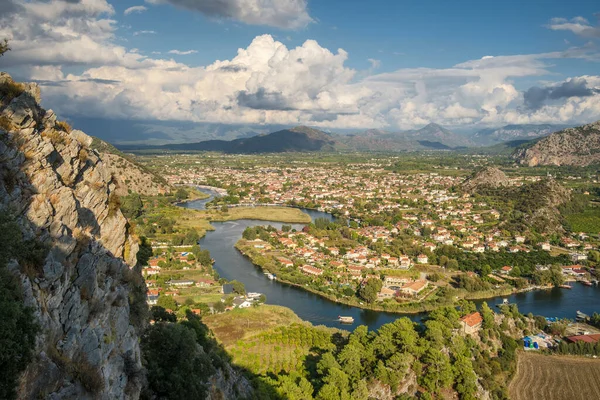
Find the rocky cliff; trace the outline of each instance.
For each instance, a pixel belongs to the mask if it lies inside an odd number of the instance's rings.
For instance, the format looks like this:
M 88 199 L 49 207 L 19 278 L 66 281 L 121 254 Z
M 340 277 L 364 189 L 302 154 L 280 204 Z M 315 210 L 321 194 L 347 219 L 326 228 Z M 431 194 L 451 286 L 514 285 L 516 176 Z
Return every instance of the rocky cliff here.
M 42 265 L 35 268 L 12 262 L 9 269 L 19 276 L 23 288 L 25 304 L 33 308 L 41 330 L 36 342 L 36 356 L 21 378 L 18 396 L 24 399 L 113 399 L 138 398 L 141 387 L 141 363 L 138 332 L 133 322 L 143 320 L 136 314 L 141 308 L 135 302 L 135 291 L 143 293 L 143 280 L 132 268 L 136 263 L 137 244 L 128 232 L 128 224 L 118 207 L 115 182 L 96 151 L 90 148 L 92 138 L 58 121 L 54 113 L 39 106 L 40 94 L 37 85 L 14 83 L 8 74 L 1 73 L 0 81 L 0 211 L 16 214 L 24 236 L 45 244 L 50 249 Z
M 137 193 L 150 196 L 170 192 L 172 188 L 168 184 L 163 178 L 156 175 L 138 163 L 130 156 L 124 154 L 108 143 L 94 137 L 90 147 L 97 151 L 103 161 L 104 166 L 111 175 L 115 184 L 115 192 L 120 196 L 124 196 L 131 192 Z
M 530 166 L 545 165 L 556 165 L 585 166 L 600 162 L 600 121 L 579 127 L 565 129 L 554 133 L 540 140 L 536 143 L 527 148 L 517 150 L 514 155 L 518 163 Z

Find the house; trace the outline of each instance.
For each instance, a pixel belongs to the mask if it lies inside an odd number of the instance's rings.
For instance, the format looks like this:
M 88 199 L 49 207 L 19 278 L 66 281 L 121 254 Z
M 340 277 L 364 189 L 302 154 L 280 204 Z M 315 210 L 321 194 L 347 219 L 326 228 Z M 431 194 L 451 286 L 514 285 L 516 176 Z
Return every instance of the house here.
M 592 334 L 588 335 L 579 335 L 566 337 L 566 341 L 567 340 L 573 343 L 576 343 L 581 341 L 587 343 L 597 343 L 600 339 L 600 334 Z
M 472 334 L 478 332 L 481 327 L 483 320 L 482 316 L 479 312 L 475 312 L 465 316 L 460 319 L 461 328 L 464 333 L 468 334 Z
M 576 262 L 583 261 L 587 260 L 587 255 L 583 253 L 571 253 L 570 256 L 572 262 Z
M 421 254 L 417 256 L 417 262 L 420 264 L 427 264 L 428 262 L 428 256 L 424 254 Z
M 157 275 L 160 273 L 161 269 L 158 267 L 151 267 L 149 268 L 145 268 L 143 269 L 143 273 L 147 276 Z
M 191 280 L 170 280 L 169 283 L 172 286 L 180 286 L 178 287 L 185 286 L 191 286 L 195 285 L 195 281 Z
M 323 274 L 323 270 L 319 268 L 313 267 L 309 265 L 304 265 L 300 268 L 302 272 L 303 272 L 310 275 L 319 276 Z
M 409 281 L 409 279 L 405 277 L 393 276 L 386 276 L 384 280 L 384 286 L 391 287 L 397 286 L 398 287 L 403 285 Z
M 158 300 L 159 295 L 159 291 L 157 290 L 150 290 L 148 291 L 147 300 L 147 304 L 150 305 L 156 305 Z
M 505 275 L 507 275 L 511 272 L 513 268 L 510 266 L 503 266 L 500 272 Z
M 293 267 L 293 265 L 294 265 L 292 261 L 288 259 L 283 257 L 280 257 L 276 260 L 280 263 L 285 267 Z
M 544 242 L 540 245 L 542 249 L 542 250 L 549 251 L 551 250 L 551 246 L 549 242 Z
M 515 236 L 515 242 L 518 243 L 524 243 L 525 241 L 525 237 L 521 236 Z
M 396 292 L 396 291 L 387 287 L 383 286 L 379 293 L 378 294 L 378 299 L 381 300 L 388 298 L 392 298 L 395 296 Z
M 237 308 L 247 308 L 251 306 L 252 306 L 252 302 L 249 301 L 244 298 L 240 297 L 236 297 L 233 301 L 234 306 Z
M 411 283 L 406 284 L 400 288 L 401 292 L 406 294 L 415 296 L 423 290 L 428 286 L 428 281 L 424 279 L 420 279 L 415 281 Z

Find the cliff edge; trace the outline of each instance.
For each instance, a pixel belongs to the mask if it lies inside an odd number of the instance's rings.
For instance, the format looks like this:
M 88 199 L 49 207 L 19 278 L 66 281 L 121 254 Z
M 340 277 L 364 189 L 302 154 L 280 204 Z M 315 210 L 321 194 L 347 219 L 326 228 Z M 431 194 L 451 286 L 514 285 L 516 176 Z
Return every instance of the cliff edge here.
M 40 107 L 40 93 L 37 85 L 16 83 L 5 72 L 0 74 L 0 211 L 15 215 L 24 237 L 43 243 L 49 250 L 41 265 L 33 267 L 11 261 L 8 268 L 21 280 L 25 304 L 32 308 L 40 328 L 35 347 L 35 357 L 22 375 L 17 398 L 58 399 L 122 399 L 140 397 L 142 374 L 138 329 L 145 319 L 138 314 L 144 312 L 145 286 L 140 274 L 134 270 L 138 246 L 135 239 L 129 234 L 127 221 L 119 209 L 115 181 L 97 152 L 91 148 L 92 138 L 58 120 L 53 112 Z

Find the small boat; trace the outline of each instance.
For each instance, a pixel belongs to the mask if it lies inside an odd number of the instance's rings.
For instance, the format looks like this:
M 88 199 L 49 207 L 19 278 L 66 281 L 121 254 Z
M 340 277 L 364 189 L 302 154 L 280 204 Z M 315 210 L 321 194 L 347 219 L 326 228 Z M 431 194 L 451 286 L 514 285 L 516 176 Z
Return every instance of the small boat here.
M 579 311 L 576 311 L 576 319 L 579 320 L 584 320 L 584 321 L 589 319 L 589 316 L 586 314 Z
M 268 279 L 273 280 L 275 279 L 275 275 L 267 272 L 264 274 L 266 275 Z
M 587 286 L 591 286 L 589 287 L 593 286 L 592 282 L 588 281 L 582 281 L 583 284 Z
M 246 294 L 246 297 L 253 299 L 259 298 L 261 295 L 261 293 L 251 292 L 250 292 Z
M 559 285 L 559 288 L 568 289 L 572 289 L 572 286 L 571 286 L 567 284 L 562 284 L 564 285 Z
M 354 318 L 350 316 L 338 316 L 338 321 L 342 323 L 345 323 L 350 324 L 354 323 Z
M 510 302 L 505 298 L 501 304 L 496 304 L 496 307 L 507 306 L 511 305 L 510 304 Z

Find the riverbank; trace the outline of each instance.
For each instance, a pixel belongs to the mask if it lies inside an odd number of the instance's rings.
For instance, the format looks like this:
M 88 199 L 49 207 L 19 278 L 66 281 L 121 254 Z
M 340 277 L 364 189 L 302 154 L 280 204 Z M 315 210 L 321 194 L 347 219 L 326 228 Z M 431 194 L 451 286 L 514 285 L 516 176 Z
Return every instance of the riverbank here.
M 374 303 L 369 303 L 347 296 L 342 297 L 327 293 L 310 286 L 309 283 L 297 283 L 281 277 L 281 271 L 274 267 L 275 262 L 268 263 L 269 255 L 260 254 L 247 245 L 245 240 L 241 239 L 234 244 L 236 249 L 257 268 L 264 272 L 269 272 L 275 274 L 279 283 L 298 288 L 316 295 L 335 303 L 365 310 L 398 314 L 418 314 L 432 311 L 441 307 L 455 305 L 461 300 L 488 300 L 536 290 L 549 290 L 553 287 L 542 287 L 534 286 L 521 289 L 516 289 L 508 286 L 490 290 L 473 292 L 469 292 L 463 289 L 445 288 L 447 292 L 442 295 L 438 295 L 440 288 L 432 283 L 416 301 L 397 302 L 393 299 L 388 299 Z M 268 264 L 269 268 L 264 267 Z

